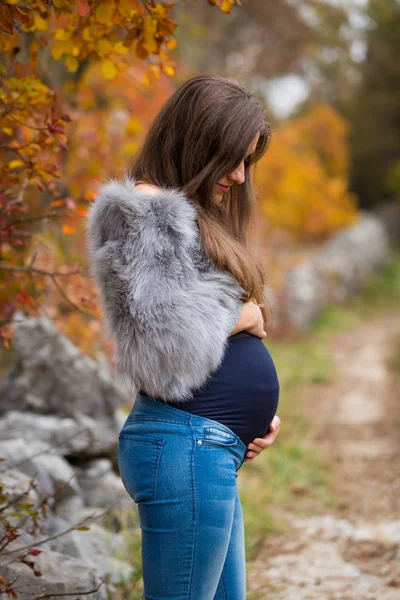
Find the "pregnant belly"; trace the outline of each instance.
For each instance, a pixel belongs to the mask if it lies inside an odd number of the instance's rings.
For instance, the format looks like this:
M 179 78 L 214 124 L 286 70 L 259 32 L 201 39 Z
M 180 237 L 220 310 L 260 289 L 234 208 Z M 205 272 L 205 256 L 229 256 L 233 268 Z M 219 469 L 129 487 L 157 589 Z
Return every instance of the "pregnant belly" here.
M 183 403 L 169 403 L 176 407 L 188 412 L 221 422 L 237 434 L 246 445 L 255 438 L 265 435 L 277 409 L 279 398 L 279 383 L 276 370 L 271 355 L 261 339 L 246 332 L 240 332 L 229 338 L 227 348 L 220 366 L 211 374 L 205 385 L 194 391 L 194 398 Z

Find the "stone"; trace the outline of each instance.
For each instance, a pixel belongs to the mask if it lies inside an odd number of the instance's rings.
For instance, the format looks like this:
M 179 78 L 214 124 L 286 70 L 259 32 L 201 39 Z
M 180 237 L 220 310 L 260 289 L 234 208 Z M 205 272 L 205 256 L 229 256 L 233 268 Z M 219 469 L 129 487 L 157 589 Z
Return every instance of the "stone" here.
M 9 410 L 29 411 L 66 417 L 74 417 L 78 414 L 96 418 L 97 423 L 104 422 L 112 431 L 117 429 L 114 412 L 115 407 L 125 405 L 130 398 L 125 389 L 120 386 L 103 366 L 84 354 L 65 336 L 57 330 L 53 321 L 47 317 L 25 318 L 22 312 L 18 310 L 13 319 L 14 334 L 13 345 L 14 361 L 5 377 L 0 381 L 1 413 L 5 413 Z
M 353 225 L 335 234 L 300 264 L 292 269 L 286 274 L 285 283 L 280 293 L 281 299 L 280 303 L 281 309 L 279 320 L 287 322 L 297 328 L 305 330 L 310 326 L 323 307 L 329 303 L 341 302 L 359 290 L 363 282 L 383 265 L 388 255 L 389 249 L 389 237 L 383 222 L 378 216 L 366 211 L 361 211 L 359 220 Z
M 34 558 L 35 567 L 43 574 L 37 577 L 25 564 L 14 562 L 2 566 L 2 576 L 12 581 L 18 578 L 15 587 L 18 594 L 18 600 L 31 600 L 44 591 L 53 595 L 62 594 L 68 594 L 75 600 L 85 600 L 89 597 L 93 600 L 107 600 L 106 583 L 101 583 L 102 578 L 99 572 L 82 561 L 54 551 L 50 552 L 44 550 L 40 555 Z M 88 591 L 99 589 L 88 596 Z
M 16 437 L 22 437 L 29 442 L 40 440 L 52 446 L 57 453 L 70 457 L 78 456 L 83 461 L 85 457 L 102 456 L 111 456 L 116 459 L 118 440 L 118 427 L 114 427 L 115 423 L 111 425 L 93 418 L 86 415 L 76 414 L 74 418 L 70 417 L 62 417 L 54 415 L 42 415 L 32 412 L 10 411 L 0 418 L 0 439 L 12 439 Z

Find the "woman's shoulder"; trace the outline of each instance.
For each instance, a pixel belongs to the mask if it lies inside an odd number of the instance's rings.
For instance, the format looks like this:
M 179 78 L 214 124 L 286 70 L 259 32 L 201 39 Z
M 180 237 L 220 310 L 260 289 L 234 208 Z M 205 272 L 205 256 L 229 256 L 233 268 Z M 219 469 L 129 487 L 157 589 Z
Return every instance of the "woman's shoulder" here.
M 190 203 L 183 191 L 176 188 L 161 187 L 146 183 L 140 183 L 128 176 L 118 178 L 109 178 L 100 184 L 94 201 L 89 209 L 88 218 L 88 225 L 91 229 L 99 227 L 103 230 L 109 228 L 113 229 L 120 223 L 126 227 L 133 226 L 138 231 L 151 230 L 169 235 L 180 234 L 179 237 L 187 242 L 192 241 L 196 233 L 196 210 L 194 205 Z
M 98 204 L 110 204 L 127 210 L 148 212 L 153 206 L 168 212 L 174 212 L 180 210 L 192 214 L 195 209 L 194 205 L 190 202 L 183 191 L 177 188 L 171 187 L 160 187 L 152 184 L 144 183 L 137 183 L 135 179 L 128 176 L 117 178 L 109 178 L 99 185 L 95 200 Z
M 160 187 L 152 184 L 144 183 L 136 183 L 134 186 L 135 191 L 150 194 L 162 194 L 164 190 Z

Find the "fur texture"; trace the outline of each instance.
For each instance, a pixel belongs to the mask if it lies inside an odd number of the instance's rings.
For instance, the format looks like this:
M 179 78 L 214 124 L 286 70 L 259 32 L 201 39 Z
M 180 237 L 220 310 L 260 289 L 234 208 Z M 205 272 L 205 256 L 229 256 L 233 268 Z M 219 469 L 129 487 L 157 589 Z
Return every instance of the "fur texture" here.
M 110 179 L 101 185 L 95 201 L 89 210 L 86 226 L 91 272 L 98 285 L 105 326 L 117 344 L 114 359 L 117 375 L 121 381 L 136 393 L 140 390 L 161 400 L 185 401 L 193 397 L 192 391 L 206 383 L 209 376 L 220 364 L 227 344 L 228 336 L 239 316 L 246 293 L 234 277 L 227 271 L 219 271 L 204 250 L 196 221 L 196 208 L 181 191 L 171 188 L 163 189 L 161 193 L 136 191 L 135 180 L 126 177 L 122 179 Z

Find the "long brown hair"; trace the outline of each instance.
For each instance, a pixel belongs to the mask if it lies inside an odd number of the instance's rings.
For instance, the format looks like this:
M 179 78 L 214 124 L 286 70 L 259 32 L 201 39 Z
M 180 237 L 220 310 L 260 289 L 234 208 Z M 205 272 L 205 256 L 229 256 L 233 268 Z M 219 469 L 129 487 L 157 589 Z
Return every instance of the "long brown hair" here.
M 268 319 L 264 304 L 265 277 L 262 265 L 256 259 L 249 247 L 249 238 L 256 212 L 256 197 L 251 166 L 255 164 L 267 150 L 271 135 L 271 130 L 259 101 L 242 86 L 236 79 L 209 74 L 203 74 L 188 80 L 177 89 L 165 103 L 152 122 L 142 145 L 129 168 L 128 175 L 133 179 L 161 187 L 179 188 L 197 208 L 199 230 L 206 250 L 217 267 L 229 270 L 247 292 L 249 297 L 260 304 L 265 323 Z M 255 152 L 245 162 L 245 182 L 239 186 L 235 181 L 222 201 L 216 201 L 213 196 L 213 188 L 219 180 L 236 169 L 243 159 L 252 140 L 259 131 L 260 135 Z

